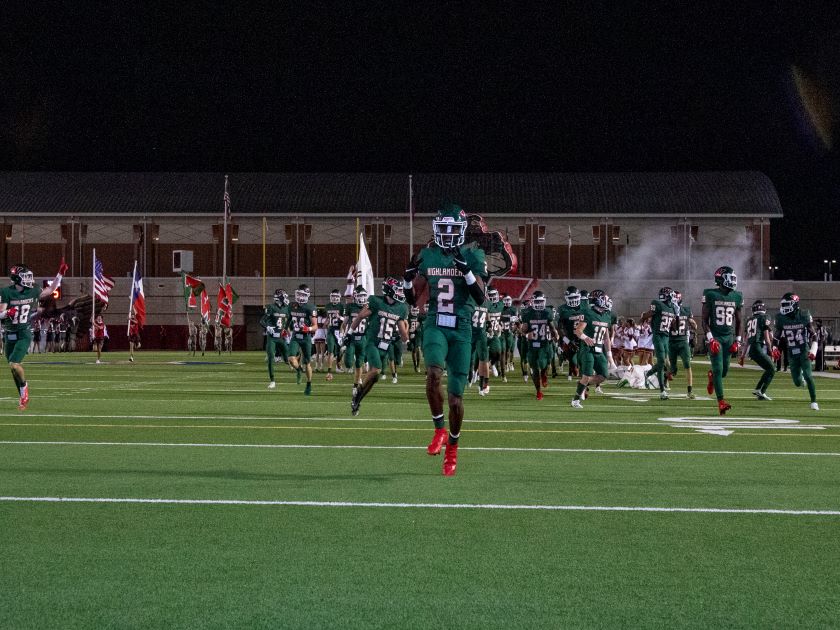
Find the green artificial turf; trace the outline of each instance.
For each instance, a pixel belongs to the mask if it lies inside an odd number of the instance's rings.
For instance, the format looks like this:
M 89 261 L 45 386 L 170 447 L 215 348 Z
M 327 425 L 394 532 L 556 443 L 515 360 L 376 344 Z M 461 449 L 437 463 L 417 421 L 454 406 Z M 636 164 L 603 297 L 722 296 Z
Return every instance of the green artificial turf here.
M 661 402 L 656 393 L 605 386 L 608 396 L 592 394 L 582 411 L 569 407 L 574 384 L 554 378 L 540 403 L 516 371 L 507 385 L 494 378 L 487 399 L 468 389 L 457 476 L 443 478 L 440 459 L 424 452 L 433 431 L 421 376 L 403 367 L 398 384 L 378 382 L 355 419 L 349 414 L 350 377 L 341 373 L 330 383 L 316 373 L 312 396 L 305 397 L 286 366 L 278 366 L 277 389 L 269 391 L 262 353 L 244 353 L 193 359 L 179 353 L 141 353 L 134 365 L 115 352 L 100 366 L 87 355 L 31 355 L 25 362 L 32 398 L 28 411 L 20 412 L 10 376 L 0 391 L 0 585 L 0 628 L 379 627 L 383 628 L 640 627 L 828 627 L 840 620 L 840 515 L 703 512 L 587 511 L 577 507 L 840 511 L 840 380 L 818 378 L 819 413 L 809 410 L 806 390 L 794 388 L 787 373 L 778 374 L 769 392 L 774 402 L 757 402 L 749 395 L 759 373 L 734 367 L 725 385 L 733 410 L 721 420 L 713 400 L 685 400 L 682 374 L 673 384 L 673 399 Z M 295 502 L 290 505 L 12 501 L 9 497 L 255 501 Z M 667 417 L 736 423 L 730 435 L 712 435 Z M 705 398 L 705 365 L 696 365 L 697 394 Z M 753 428 L 736 424 L 770 419 L 796 421 Z

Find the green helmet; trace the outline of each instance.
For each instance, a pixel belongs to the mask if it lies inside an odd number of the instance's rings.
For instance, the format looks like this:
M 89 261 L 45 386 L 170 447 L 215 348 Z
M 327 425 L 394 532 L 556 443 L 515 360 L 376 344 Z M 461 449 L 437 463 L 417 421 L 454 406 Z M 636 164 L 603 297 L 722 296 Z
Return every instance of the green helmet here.
M 780 314 L 784 315 L 788 315 L 792 314 L 799 309 L 799 305 L 800 299 L 798 295 L 791 292 L 788 292 L 783 295 L 780 301 Z
M 353 294 L 355 303 L 360 306 L 366 305 L 368 302 L 368 294 L 365 288 L 361 285 L 357 285 L 354 290 Z
M 9 276 L 13 283 L 24 287 L 31 288 L 34 286 L 34 279 L 32 271 L 23 265 L 16 265 L 10 268 Z
M 733 290 L 737 288 L 737 277 L 733 269 L 728 266 L 720 266 L 715 272 L 714 277 L 716 285 L 722 288 L 727 288 Z
M 499 302 L 499 293 L 498 289 L 490 288 L 487 292 L 487 296 L 490 303 L 494 304 Z
M 433 222 L 433 231 L 435 243 L 441 248 L 445 250 L 450 250 L 459 247 L 464 243 L 466 231 L 468 223 L 466 213 L 460 206 L 453 204 L 446 204 L 438 213 Z
M 329 299 L 331 304 L 336 305 L 340 303 L 341 299 L 341 294 L 337 289 L 333 289 L 329 295 Z
M 388 276 L 383 280 L 382 287 L 383 295 L 397 302 L 403 303 L 406 299 L 404 293 L 402 283 L 393 276 Z

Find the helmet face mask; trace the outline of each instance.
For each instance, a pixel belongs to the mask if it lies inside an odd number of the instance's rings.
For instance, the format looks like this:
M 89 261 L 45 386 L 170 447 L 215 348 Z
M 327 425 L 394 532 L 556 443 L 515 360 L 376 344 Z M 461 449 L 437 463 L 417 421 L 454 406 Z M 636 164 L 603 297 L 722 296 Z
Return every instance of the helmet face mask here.
M 675 291 L 669 287 L 662 287 L 659 291 L 659 300 L 667 304 L 669 304 L 675 301 Z
M 580 306 L 581 298 L 581 294 L 579 290 L 574 286 L 568 286 L 564 294 L 566 305 L 571 308 L 576 308 Z
M 682 302 L 682 294 L 679 290 L 674 290 L 674 300 L 677 304 L 681 304 Z
M 499 302 L 499 293 L 497 289 L 492 289 L 492 288 L 487 291 L 487 296 L 490 303 L 494 304 Z
M 389 276 L 384 279 L 382 286 L 383 295 L 397 302 L 404 303 L 406 299 L 402 285 L 396 278 Z
M 34 287 L 34 277 L 32 271 L 23 265 L 15 265 L 10 269 L 9 276 L 13 283 L 28 288 Z
M 791 292 L 784 294 L 780 301 L 780 314 L 785 315 L 791 315 L 799 309 L 799 296 Z
M 580 291 L 580 299 L 581 303 L 588 303 L 589 299 L 589 293 L 587 290 L 583 289 L 581 290 Z
M 510 307 L 513 305 L 513 301 L 511 297 L 509 295 L 505 295 L 503 299 L 503 303 L 505 307 Z
M 357 286 L 355 290 L 353 295 L 355 303 L 360 306 L 367 305 L 368 301 L 368 294 L 366 290 L 361 286 Z
M 531 300 L 532 308 L 538 311 L 544 310 L 546 307 L 546 299 L 542 291 L 536 291 L 532 296 Z
M 763 300 L 757 300 L 753 303 L 752 308 L 752 314 L 762 313 L 760 314 L 766 313 L 766 306 Z
M 339 291 L 335 290 L 333 290 L 330 294 L 329 299 L 331 304 L 336 305 L 340 304 L 341 300 L 341 295 Z
M 295 299 L 297 303 L 302 305 L 308 303 L 310 295 L 310 290 L 306 284 L 301 284 L 295 292 Z
M 728 266 L 720 266 L 715 272 L 714 276 L 716 285 L 722 288 L 733 290 L 737 288 L 737 277 L 733 269 Z
M 274 293 L 273 299 L 274 303 L 279 306 L 283 306 L 288 304 L 288 297 L 286 293 L 281 289 L 277 289 Z
M 438 246 L 446 251 L 460 247 L 464 243 L 467 226 L 468 224 L 466 214 L 459 206 L 453 204 L 447 206 L 440 210 L 438 214 L 433 221 L 433 227 L 434 241 Z
M 606 293 L 602 290 L 593 290 L 589 297 L 590 304 L 595 308 L 605 311 L 608 310 L 608 301 L 609 299 Z
M 415 306 L 411 306 L 410 309 L 410 315 L 414 317 L 418 317 L 420 313 L 420 311 L 419 307 Z

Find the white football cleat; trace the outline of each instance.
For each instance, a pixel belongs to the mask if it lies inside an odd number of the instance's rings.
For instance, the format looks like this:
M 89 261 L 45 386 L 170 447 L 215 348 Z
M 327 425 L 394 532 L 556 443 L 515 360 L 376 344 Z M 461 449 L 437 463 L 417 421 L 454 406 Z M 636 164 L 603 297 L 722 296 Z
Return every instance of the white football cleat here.
M 772 398 L 767 395 L 766 393 L 759 391 L 753 393 L 755 394 L 755 395 L 758 400 L 771 401 L 772 401 Z
M 573 399 L 571 402 L 571 407 L 577 409 L 581 409 L 584 407 L 579 399 Z
M 498 377 L 499 375 L 497 368 L 494 364 L 492 367 L 492 372 L 494 377 Z
M 273 381 L 271 381 L 268 385 L 268 389 L 275 389 L 276 385 L 277 384 Z
M 489 386 L 484 387 L 486 388 L 480 389 L 479 388 L 479 392 L 478 392 L 480 396 L 486 396 L 488 395 L 490 390 Z
M 399 383 L 398 382 L 398 380 L 397 376 L 394 376 L 392 379 L 392 383 L 395 384 Z
M 600 384 L 595 388 L 595 392 L 600 394 L 604 394 L 604 392 L 602 389 L 601 385 Z
M 819 411 L 819 406 L 817 402 L 813 402 L 811 403 L 810 404 L 810 408 L 815 411 Z
M 660 394 L 660 399 L 663 400 L 668 400 L 669 398 L 667 391 L 661 391 Z

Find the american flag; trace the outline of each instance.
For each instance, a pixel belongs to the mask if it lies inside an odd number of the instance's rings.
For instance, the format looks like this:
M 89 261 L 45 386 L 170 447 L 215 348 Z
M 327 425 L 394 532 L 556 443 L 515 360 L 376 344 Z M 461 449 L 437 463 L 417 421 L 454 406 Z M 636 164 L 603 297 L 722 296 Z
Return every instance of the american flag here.
M 110 291 L 114 286 L 114 282 L 113 279 L 103 274 L 103 268 L 101 260 L 97 258 L 94 251 L 94 262 L 93 266 L 94 270 L 93 278 L 94 282 L 94 295 L 107 304 L 108 301 L 108 295 Z

